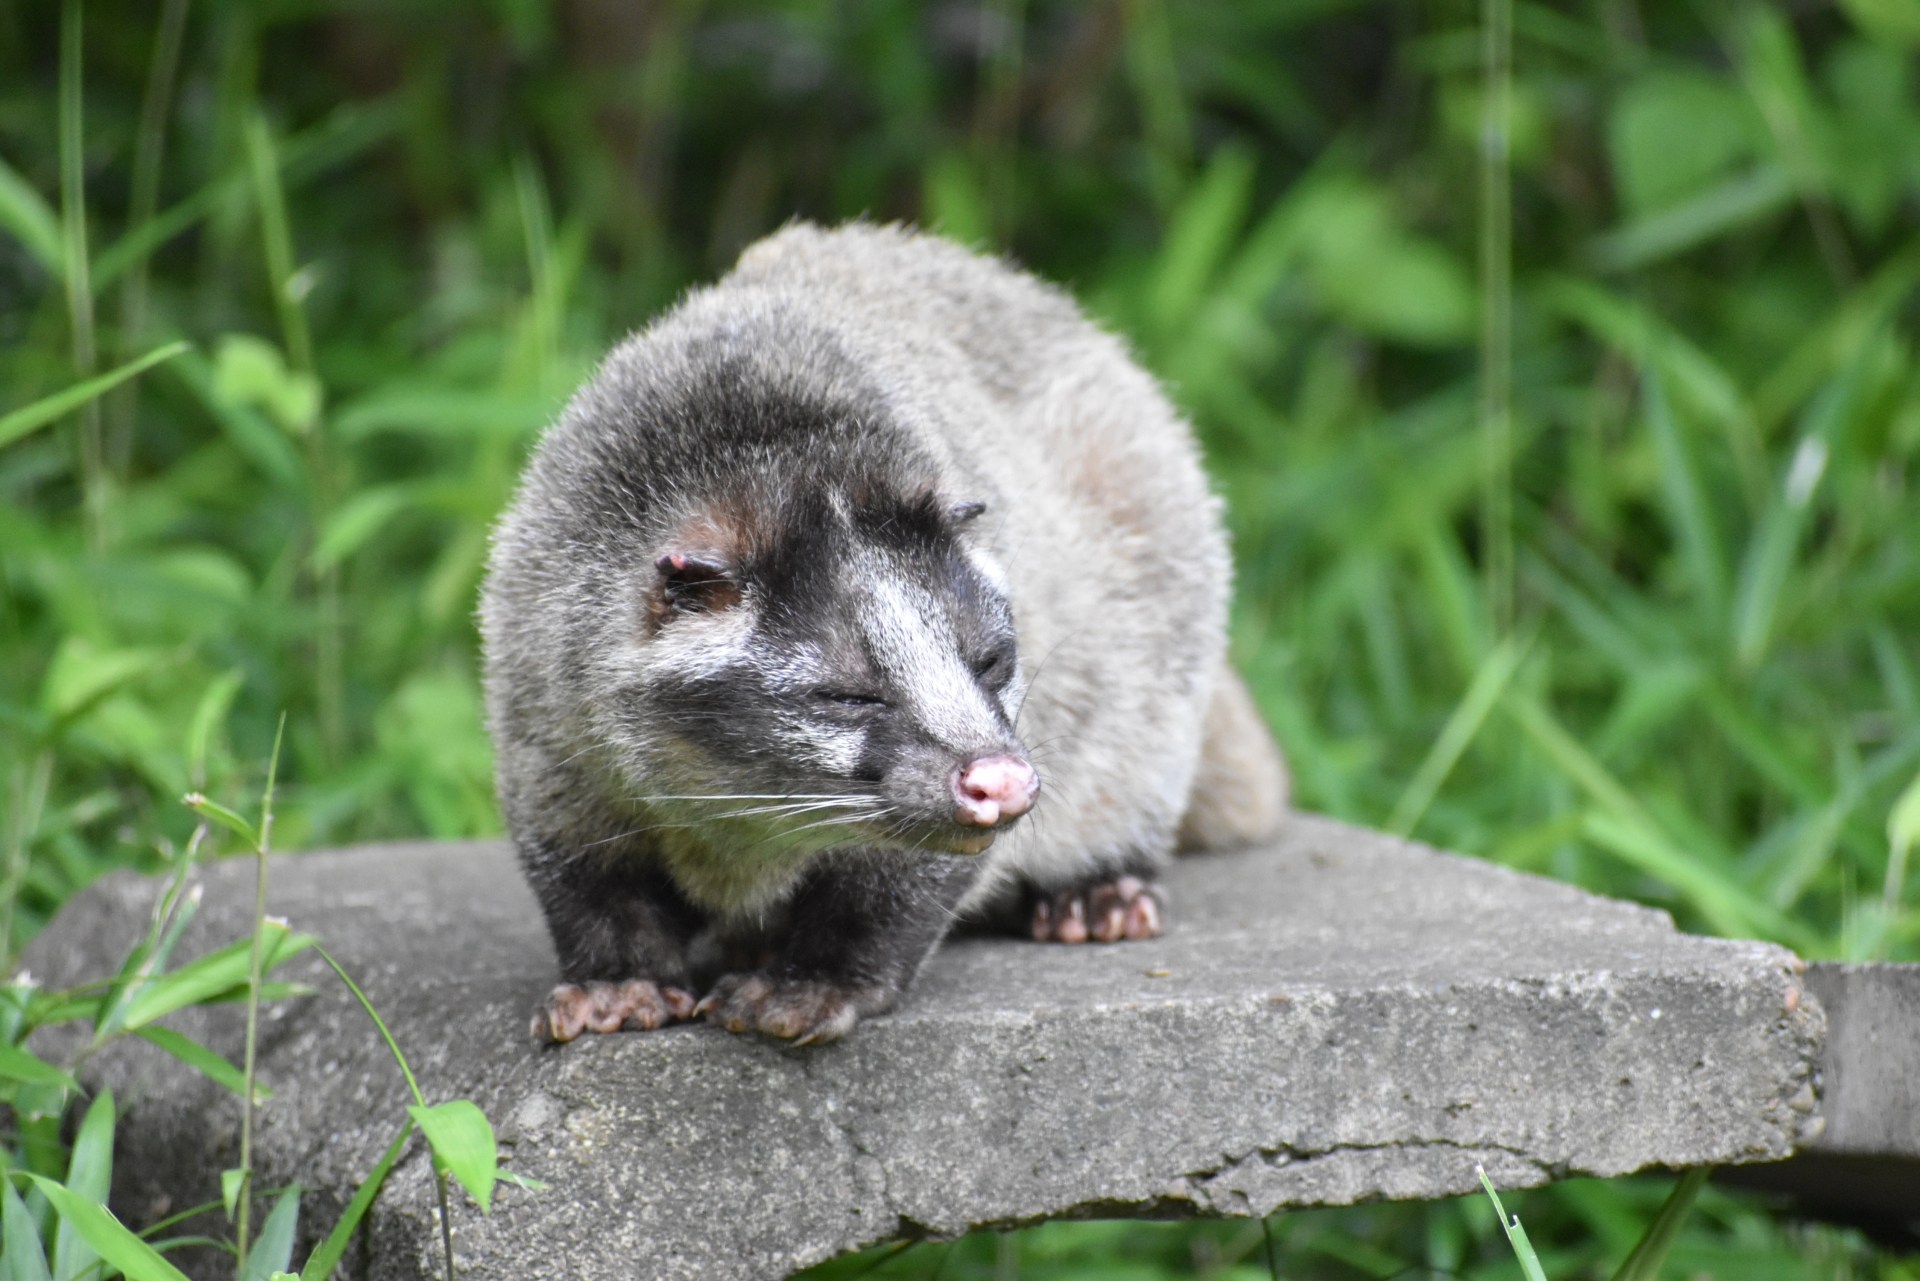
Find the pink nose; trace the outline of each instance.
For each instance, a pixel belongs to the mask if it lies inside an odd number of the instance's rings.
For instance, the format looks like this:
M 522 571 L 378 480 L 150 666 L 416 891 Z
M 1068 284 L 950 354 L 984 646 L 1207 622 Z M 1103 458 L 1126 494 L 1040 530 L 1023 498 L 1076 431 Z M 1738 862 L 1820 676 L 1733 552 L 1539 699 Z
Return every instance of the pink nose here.
M 953 777 L 953 789 L 956 801 L 954 820 L 963 824 L 990 827 L 1024 813 L 1031 805 L 1039 789 L 1039 779 L 1032 765 L 1019 757 L 1003 753 L 976 759 L 961 767 Z

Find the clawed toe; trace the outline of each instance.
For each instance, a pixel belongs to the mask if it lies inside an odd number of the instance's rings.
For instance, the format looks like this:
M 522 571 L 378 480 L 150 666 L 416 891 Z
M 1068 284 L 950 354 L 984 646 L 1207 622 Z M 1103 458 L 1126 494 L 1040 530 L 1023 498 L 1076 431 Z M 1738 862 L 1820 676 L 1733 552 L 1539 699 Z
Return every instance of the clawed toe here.
M 1036 901 L 1029 928 L 1034 940 L 1070 943 L 1138 940 L 1157 937 L 1163 930 L 1164 903 L 1159 887 L 1134 876 L 1123 876 L 1115 880 L 1040 896 Z
M 556 987 L 535 1009 L 530 1030 L 534 1040 L 551 1044 L 570 1042 L 584 1032 L 608 1033 L 623 1030 L 651 1030 L 693 1015 L 696 1006 L 692 995 L 683 990 L 639 978 L 616 982 L 589 982 L 583 985 L 564 983 Z
M 695 1009 L 696 1013 L 736 1034 L 751 1031 L 793 1041 L 796 1046 L 837 1040 L 853 1028 L 862 1014 L 862 993 L 826 981 L 786 979 L 776 980 L 763 973 L 725 975 Z

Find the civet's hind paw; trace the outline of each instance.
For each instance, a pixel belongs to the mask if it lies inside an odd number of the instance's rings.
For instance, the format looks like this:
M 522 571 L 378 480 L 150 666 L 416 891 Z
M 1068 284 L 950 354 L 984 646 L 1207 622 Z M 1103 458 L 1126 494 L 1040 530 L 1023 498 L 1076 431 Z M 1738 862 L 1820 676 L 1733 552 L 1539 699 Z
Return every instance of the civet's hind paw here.
M 777 979 L 763 973 L 738 973 L 722 976 L 694 1012 L 735 1033 L 754 1031 L 793 1041 L 797 1045 L 828 1042 L 840 1038 L 855 1026 L 863 1012 L 876 1012 L 870 993 L 821 980 Z
M 1150 939 L 1162 934 L 1165 905 L 1159 886 L 1133 876 L 1123 876 L 1111 881 L 1085 885 L 1061 892 L 1038 895 L 1030 922 L 1030 932 L 1035 941 L 1071 943 Z
M 650 980 L 632 979 L 617 983 L 559 984 L 535 1009 L 530 1030 L 534 1040 L 544 1043 L 563 1043 L 573 1040 L 584 1031 L 604 1033 L 626 1030 L 651 1030 L 693 1014 L 695 1002 L 691 994 L 681 989 L 659 985 Z

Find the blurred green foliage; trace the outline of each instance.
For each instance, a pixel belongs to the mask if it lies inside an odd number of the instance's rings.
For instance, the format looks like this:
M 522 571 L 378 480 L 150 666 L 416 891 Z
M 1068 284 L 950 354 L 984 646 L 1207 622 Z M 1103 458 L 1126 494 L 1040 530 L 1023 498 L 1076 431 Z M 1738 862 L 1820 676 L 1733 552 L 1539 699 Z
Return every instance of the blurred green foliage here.
M 1241 576 L 1234 651 L 1292 759 L 1301 804 L 1669 908 L 1686 928 L 1776 938 L 1814 956 L 1920 958 L 1909 849 L 1920 832 L 1920 367 L 1913 355 L 1920 262 L 1920 8 L 1911 0 L 1809 5 L 1582 0 L 1517 4 L 1509 131 L 1513 161 L 1516 632 L 1488 623 L 1475 421 L 1475 178 L 1485 93 L 1472 2 L 1015 0 L 967 3 L 452 0 L 89 0 L 63 41 L 61 5 L 23 0 L 0 10 L 0 838 L 13 946 L 76 888 L 113 865 L 159 866 L 186 838 L 185 789 L 236 803 L 256 789 L 280 711 L 290 713 L 279 843 L 496 832 L 470 612 L 490 524 L 539 428 L 604 347 L 789 217 L 910 219 L 1016 255 L 1127 335 L 1193 416 L 1230 507 Z M 1300 1276 L 1463 1268 L 1465 1204 L 1297 1215 L 1280 1245 Z M 1745 1203 L 1711 1196 L 1674 1257 L 1716 1276 L 1904 1275 L 1844 1234 L 1788 1231 Z M 1640 1185 L 1566 1185 L 1521 1205 L 1555 1275 L 1592 1275 L 1659 1197 Z M 1022 1237 L 1015 1250 L 1175 1251 L 1175 1272 L 1249 1256 L 1236 1227 L 1190 1229 L 1149 1250 L 1129 1228 L 1058 1227 Z M 7 414 L 177 338 L 194 344 L 73 415 L 44 425 Z

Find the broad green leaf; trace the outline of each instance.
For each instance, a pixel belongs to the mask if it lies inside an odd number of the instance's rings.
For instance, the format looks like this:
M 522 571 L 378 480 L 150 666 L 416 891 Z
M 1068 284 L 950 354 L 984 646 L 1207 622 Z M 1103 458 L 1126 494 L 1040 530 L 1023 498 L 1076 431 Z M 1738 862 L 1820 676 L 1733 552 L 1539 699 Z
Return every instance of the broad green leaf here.
M 75 1139 L 64 1186 L 34 1176 L 53 1200 L 52 1188 L 103 1215 L 111 1184 L 113 1143 L 116 1115 L 112 1092 L 104 1089 L 88 1108 Z M 62 1220 L 56 1232 L 52 1271 L 55 1281 L 76 1281 L 91 1269 L 98 1257 L 118 1265 L 119 1261 L 100 1248 L 94 1231 L 90 1231 L 84 1217 L 77 1217 L 56 1199 Z
M 184 340 L 161 346 L 108 372 L 85 380 L 0 416 L 0 448 L 47 424 L 54 422 L 147 369 L 188 351 L 192 345 Z
M 248 979 L 252 945 L 251 938 L 244 938 L 148 982 L 127 1013 L 126 1028 L 136 1029 L 182 1007 L 222 995 L 235 987 L 243 988 Z M 269 917 L 263 924 L 262 972 L 264 973 L 314 943 L 312 935 L 292 933 L 285 923 Z
M 286 1275 L 285 1270 L 290 1265 L 298 1217 L 301 1188 L 296 1183 L 281 1194 L 260 1229 L 260 1234 L 250 1249 L 239 1281 L 270 1281 L 273 1277 Z
M 1329 312 L 1364 332 L 1415 345 L 1444 345 L 1465 341 L 1472 333 L 1476 308 L 1474 289 L 1465 270 L 1438 242 L 1410 232 L 1403 225 L 1386 191 L 1355 177 L 1339 176 L 1321 180 L 1311 193 L 1303 195 L 1296 212 L 1306 262 L 1320 302 Z
M 80 1089 L 77 1083 L 68 1073 L 45 1062 L 19 1046 L 0 1044 L 0 1077 L 19 1081 L 53 1085 L 76 1092 Z
M 354 1232 L 400 1155 L 415 1127 L 411 1117 L 402 1126 L 395 1138 L 365 1178 L 323 1242 L 315 1249 L 301 1271 L 300 1281 L 326 1281 L 343 1254 Z
M 0 1267 L 4 1267 L 8 1281 L 52 1281 L 44 1249 L 34 1218 L 15 1190 L 11 1178 L 0 1177 L 0 1237 Z
M 72 722 L 89 712 L 117 690 L 174 662 L 174 654 L 148 647 L 104 649 L 77 635 L 68 635 L 57 650 L 42 680 L 41 707 L 58 727 Z
M 437 1163 L 454 1175 L 479 1204 L 483 1213 L 489 1212 L 493 1184 L 497 1176 L 497 1150 L 494 1133 L 484 1113 L 469 1100 L 457 1099 L 428 1107 L 412 1105 L 408 1110 L 431 1144 Z
M 138 1029 L 137 1034 L 237 1094 L 244 1094 L 245 1085 L 243 1072 L 222 1056 L 175 1030 L 159 1026 L 147 1026 Z M 257 1080 L 254 1086 L 256 1103 L 262 1103 L 271 1097 L 272 1091 Z
M 77 1193 L 45 1176 L 29 1175 L 60 1216 L 62 1235 L 70 1229 L 90 1247 L 89 1253 L 121 1271 L 129 1281 L 188 1281 L 184 1274 L 173 1267 L 151 1246 L 121 1224 L 104 1205 L 104 1191 L 98 1200 Z M 56 1272 L 56 1281 L 77 1281 L 79 1274 Z M 89 1257 L 86 1267 L 92 1267 L 94 1257 Z
M 1658 67 L 1633 80 L 1618 96 L 1608 122 L 1607 137 L 1615 184 L 1631 214 L 1642 218 L 1671 208 L 1707 190 L 1766 145 L 1766 127 L 1738 86 L 1722 75 L 1699 70 Z
M 303 436 L 311 431 L 319 419 L 322 396 L 319 383 L 312 375 L 289 369 L 279 348 L 251 334 L 233 333 L 222 336 L 214 356 L 213 393 L 232 406 L 259 409 L 291 435 Z

